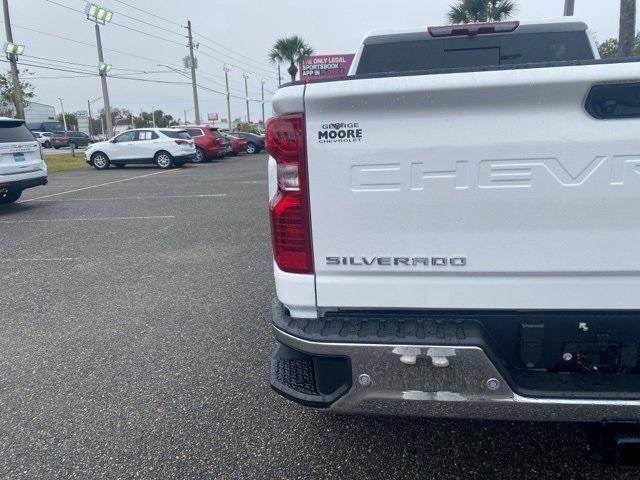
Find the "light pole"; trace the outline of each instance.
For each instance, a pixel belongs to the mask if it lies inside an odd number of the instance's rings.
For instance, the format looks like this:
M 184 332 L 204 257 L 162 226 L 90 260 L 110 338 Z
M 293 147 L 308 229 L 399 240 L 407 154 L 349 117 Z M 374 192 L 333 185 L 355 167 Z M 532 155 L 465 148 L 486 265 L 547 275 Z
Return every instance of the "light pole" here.
M 98 68 L 101 81 L 104 103 L 106 127 L 106 134 L 109 136 L 113 135 L 113 130 L 111 110 L 106 76 L 111 66 L 105 63 L 102 46 L 100 30 L 100 25 L 104 25 L 112 20 L 113 12 L 96 4 L 88 2 L 85 9 L 87 19 L 95 23 L 95 31 L 99 63 Z
M 264 94 L 264 90 L 265 80 L 261 78 L 261 96 L 262 116 L 262 123 L 264 129 L 265 121 L 265 107 Z
M 156 128 L 155 113 L 155 106 L 152 106 L 152 124 L 153 128 Z
M 17 58 L 24 53 L 24 45 L 17 45 L 13 43 L 13 38 L 12 33 L 8 0 L 3 0 L 4 25 L 7 42 L 4 48 L 6 54 L 9 61 L 13 85 L 13 91 L 14 103 L 16 111 L 16 115 L 18 118 L 25 119 L 24 104 L 23 105 L 22 91 L 17 66 Z
M 88 107 L 89 125 L 90 135 L 95 135 L 96 133 L 93 128 L 92 121 L 92 116 L 91 105 L 96 102 L 102 99 L 102 97 L 98 97 L 98 98 L 92 100 L 88 100 L 87 103 Z
M 574 14 L 575 0 L 565 0 L 564 12 L 564 16 L 573 16 Z
M 231 115 L 230 98 L 229 81 L 228 77 L 229 71 L 233 68 L 232 65 L 225 63 L 223 67 L 225 73 L 226 93 L 227 110 L 228 126 L 228 130 L 232 132 L 232 122 Z
M 66 116 L 63 103 L 63 98 L 58 97 L 58 99 L 60 102 L 62 115 L 64 128 L 64 132 L 68 130 L 67 125 Z
M 247 119 L 247 123 L 251 123 L 250 116 L 249 96 L 248 91 L 248 79 L 250 76 L 249 72 L 244 72 L 243 75 L 245 87 L 246 103 Z

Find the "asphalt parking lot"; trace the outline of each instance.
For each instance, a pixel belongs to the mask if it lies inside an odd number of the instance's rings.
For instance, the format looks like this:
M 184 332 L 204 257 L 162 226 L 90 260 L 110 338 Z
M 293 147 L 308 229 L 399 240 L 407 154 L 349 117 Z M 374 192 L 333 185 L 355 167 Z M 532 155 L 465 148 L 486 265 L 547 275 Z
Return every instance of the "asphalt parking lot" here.
M 0 339 L 0 478 L 436 478 L 574 479 L 637 478 L 637 473 L 615 471 L 582 460 L 583 431 L 574 425 L 370 417 L 339 417 L 308 410 L 286 401 L 270 390 L 267 379 L 268 359 L 273 347 L 267 312 L 273 294 L 267 211 L 266 156 L 245 155 L 220 162 L 166 171 L 145 167 L 100 172 L 90 169 L 51 174 L 49 186 L 28 191 L 20 203 L 0 210 L 0 315 L 3 324 Z

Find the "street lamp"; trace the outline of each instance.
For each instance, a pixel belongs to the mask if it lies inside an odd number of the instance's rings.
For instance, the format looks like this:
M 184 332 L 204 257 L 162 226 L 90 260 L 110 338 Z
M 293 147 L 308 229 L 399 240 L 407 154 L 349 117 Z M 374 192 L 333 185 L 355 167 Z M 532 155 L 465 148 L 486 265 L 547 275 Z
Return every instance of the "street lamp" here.
M 97 23 L 104 25 L 112 20 L 114 12 L 101 6 L 87 1 L 85 8 L 85 13 L 88 19 Z
M 63 103 L 63 98 L 58 97 L 58 99 L 60 102 L 62 114 L 64 129 L 66 131 L 68 130 L 67 125 L 66 116 Z
M 23 55 L 25 50 L 25 46 L 24 45 L 16 44 L 12 42 L 5 42 L 4 47 L 4 51 L 7 55 L 7 58 L 10 58 L 12 56 L 19 56 Z
M 251 75 L 247 72 L 244 72 L 243 75 L 245 86 L 246 103 L 247 119 L 247 123 L 251 123 L 250 116 L 249 98 L 248 89 L 248 79 Z
M 263 127 L 264 129 L 265 119 L 265 110 L 264 91 L 264 86 L 266 82 L 266 81 L 263 77 L 261 80 L 261 97 L 262 117 L 262 121 Z
M 228 73 L 232 70 L 233 66 L 231 64 L 225 63 L 223 67 L 225 73 L 226 93 L 227 109 L 228 127 L 228 131 L 232 131 L 231 109 L 230 106 L 230 95 L 229 86 Z
M 105 63 L 100 32 L 100 25 L 104 25 L 112 21 L 113 15 L 113 11 L 91 2 L 87 2 L 85 9 L 87 19 L 95 23 L 95 30 L 99 64 L 98 69 L 101 80 L 104 102 L 105 115 L 107 135 L 111 137 L 113 130 L 111 111 L 107 82 L 107 74 L 111 68 L 110 64 Z

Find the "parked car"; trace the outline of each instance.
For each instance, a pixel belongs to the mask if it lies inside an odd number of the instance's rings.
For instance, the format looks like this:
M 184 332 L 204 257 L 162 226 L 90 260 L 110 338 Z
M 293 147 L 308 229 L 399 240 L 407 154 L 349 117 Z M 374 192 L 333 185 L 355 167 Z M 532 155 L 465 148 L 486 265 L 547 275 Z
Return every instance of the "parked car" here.
M 233 131 L 228 134 L 244 139 L 247 142 L 245 147 L 245 151 L 250 154 L 258 153 L 264 149 L 265 144 L 263 136 L 258 135 L 251 133 L 245 132 Z
M 217 128 L 206 125 L 187 125 L 183 126 L 177 126 L 173 128 L 186 130 L 195 142 L 197 155 L 192 163 L 202 163 L 210 160 L 214 158 L 220 158 L 233 152 L 230 142 L 219 132 Z
M 89 146 L 85 152 L 86 161 L 95 168 L 99 170 L 107 169 L 112 165 L 121 168 L 128 164 L 156 164 L 159 168 L 166 169 L 181 165 L 196 158 L 196 150 L 194 142 L 188 133 L 184 130 L 173 129 L 145 128 L 128 130 L 107 141 L 96 143 Z
M 231 145 L 232 149 L 232 155 L 237 155 L 246 150 L 247 141 L 239 137 L 233 135 L 225 134 L 224 137 L 228 139 Z
M 39 143 L 31 132 L 25 125 L 24 120 L 1 117 L 0 122 L 0 205 L 12 203 L 18 200 L 25 189 L 47 184 L 47 167 L 42 157 Z
M 90 137 L 85 133 L 76 131 L 61 131 L 59 132 L 54 132 L 51 138 L 51 144 L 55 149 L 64 148 L 72 146 L 76 148 L 89 145 L 91 141 Z
M 32 132 L 34 135 L 39 144 L 44 148 L 51 148 L 52 145 L 51 142 L 53 136 L 53 132 Z

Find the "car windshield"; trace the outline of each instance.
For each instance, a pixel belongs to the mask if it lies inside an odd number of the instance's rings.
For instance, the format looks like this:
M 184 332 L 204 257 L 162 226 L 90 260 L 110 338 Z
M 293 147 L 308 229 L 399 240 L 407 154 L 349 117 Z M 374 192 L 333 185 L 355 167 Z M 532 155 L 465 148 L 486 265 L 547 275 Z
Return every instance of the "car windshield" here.
M 13 142 L 30 142 L 35 141 L 35 138 L 31 131 L 25 126 L 23 122 L 0 121 L 0 143 Z

